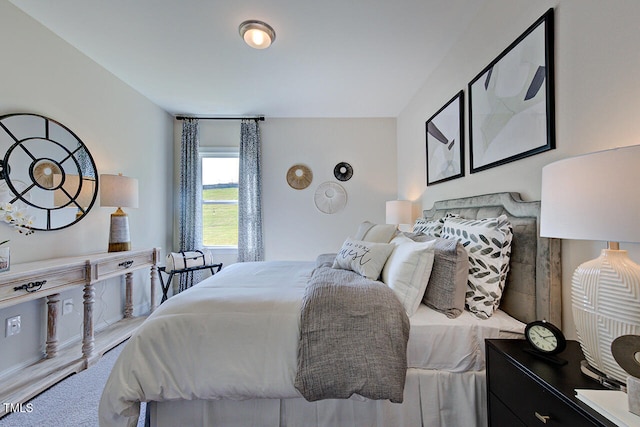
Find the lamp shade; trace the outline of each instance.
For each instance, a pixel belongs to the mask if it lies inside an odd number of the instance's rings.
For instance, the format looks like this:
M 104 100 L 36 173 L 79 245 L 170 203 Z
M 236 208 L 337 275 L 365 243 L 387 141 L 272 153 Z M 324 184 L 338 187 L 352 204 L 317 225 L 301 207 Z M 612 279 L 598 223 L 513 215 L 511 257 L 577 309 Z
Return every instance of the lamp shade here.
M 412 224 L 412 205 L 410 201 L 404 200 L 395 200 L 391 201 L 386 201 L 386 224 Z
M 638 223 L 640 210 L 640 145 L 635 145 L 587 154 L 558 161 L 545 166 L 542 171 L 541 210 L 540 236 L 570 239 L 622 242 L 640 242 L 640 227 Z
M 640 228 L 637 220 L 640 213 L 640 191 L 638 184 L 640 177 L 640 145 L 636 145 L 592 153 L 563 160 L 547 165 L 542 172 L 541 216 L 540 235 L 568 239 L 599 240 L 609 242 L 608 249 L 603 249 L 599 258 L 582 263 L 573 273 L 571 290 L 572 310 L 577 336 L 587 363 L 581 366 L 582 371 L 608 385 L 616 384 L 624 386 L 627 376 L 612 354 L 611 347 L 614 340 L 623 335 L 640 335 L 640 266 L 629 259 L 627 251 L 619 250 L 618 242 L 640 242 Z
M 100 176 L 101 185 L 100 186 L 100 205 L 106 207 L 125 207 L 138 208 L 138 180 L 120 175 L 112 175 L 106 174 Z

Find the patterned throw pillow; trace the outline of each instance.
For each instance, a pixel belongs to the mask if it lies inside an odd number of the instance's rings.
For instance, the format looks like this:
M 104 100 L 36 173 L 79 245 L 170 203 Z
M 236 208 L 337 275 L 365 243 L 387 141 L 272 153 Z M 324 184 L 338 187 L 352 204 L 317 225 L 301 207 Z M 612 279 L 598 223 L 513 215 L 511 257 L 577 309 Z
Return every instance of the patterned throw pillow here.
M 372 280 L 378 280 L 385 264 L 395 246 L 394 244 L 384 243 L 377 243 L 355 240 L 347 237 L 341 249 L 337 254 L 333 263 L 332 267 L 340 269 L 350 270 Z
M 447 218 L 443 225 L 442 238 L 455 238 L 464 246 L 469 256 L 469 266 L 468 289 L 466 295 L 466 305 L 471 312 L 478 317 L 484 319 L 489 318 L 498 307 L 504 288 L 508 271 L 511 251 L 512 231 L 511 225 L 506 215 L 502 215 L 497 218 L 490 218 L 475 220 L 459 218 Z
M 428 220 L 424 218 L 418 218 L 415 223 L 413 227 L 413 233 L 417 233 L 440 237 L 441 232 L 444 221 L 444 218 L 436 220 Z
M 418 234 L 424 234 L 436 237 L 441 237 L 442 229 L 444 223 L 446 219 L 459 217 L 458 214 L 447 213 L 444 217 L 434 220 L 428 220 L 425 218 L 418 218 L 414 224 L 412 232 Z

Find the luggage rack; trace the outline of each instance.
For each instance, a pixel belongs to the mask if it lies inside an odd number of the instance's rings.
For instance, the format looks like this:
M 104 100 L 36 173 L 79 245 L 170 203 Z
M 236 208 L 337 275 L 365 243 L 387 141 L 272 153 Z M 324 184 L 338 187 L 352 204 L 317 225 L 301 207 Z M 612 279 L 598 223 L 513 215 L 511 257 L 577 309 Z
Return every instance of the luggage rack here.
M 159 274 L 163 295 L 161 302 L 162 303 L 168 299 L 167 294 L 170 287 L 171 282 L 175 274 L 181 274 L 200 270 L 209 269 L 212 275 L 218 273 L 221 269 L 223 265 L 222 263 L 215 263 L 217 264 L 204 265 L 192 267 L 181 269 L 175 269 L 167 272 L 165 266 L 157 268 L 161 273 Z M 162 272 L 169 275 L 166 286 L 163 279 Z M 180 292 L 185 289 L 179 289 Z

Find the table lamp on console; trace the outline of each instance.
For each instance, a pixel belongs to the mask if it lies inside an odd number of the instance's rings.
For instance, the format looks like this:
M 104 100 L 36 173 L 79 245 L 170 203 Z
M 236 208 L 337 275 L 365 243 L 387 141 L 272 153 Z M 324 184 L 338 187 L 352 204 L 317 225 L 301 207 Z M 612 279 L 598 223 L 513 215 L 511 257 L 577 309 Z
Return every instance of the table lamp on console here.
M 100 176 L 100 204 L 104 207 L 117 207 L 117 210 L 111 215 L 108 252 L 126 251 L 131 250 L 131 245 L 128 216 L 122 209 L 124 207 L 138 208 L 138 179 L 126 177 L 121 174 L 117 175 L 111 175 L 105 174 Z
M 608 241 L 607 249 L 603 249 L 598 258 L 584 263 L 575 270 L 572 280 L 572 309 L 578 338 L 587 363 L 583 363 L 583 372 L 591 376 L 598 377 L 605 384 L 618 383 L 622 385 L 626 382 L 627 374 L 614 359 L 611 349 L 612 341 L 623 335 L 640 335 L 640 266 L 629 258 L 626 250 L 619 250 L 619 242 L 640 243 L 640 144 L 592 153 L 561 160 L 545 166 L 542 171 L 541 212 L 540 236 L 569 239 Z

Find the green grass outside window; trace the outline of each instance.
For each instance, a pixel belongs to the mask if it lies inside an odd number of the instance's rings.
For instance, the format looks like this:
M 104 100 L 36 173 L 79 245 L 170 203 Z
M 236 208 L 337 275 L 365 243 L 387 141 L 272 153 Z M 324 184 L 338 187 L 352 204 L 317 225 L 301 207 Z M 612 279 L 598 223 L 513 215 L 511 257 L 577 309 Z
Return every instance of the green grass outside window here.
M 205 246 L 237 246 L 238 236 L 238 204 L 203 204 L 203 241 Z M 211 200 L 220 201 L 232 200 L 237 202 L 238 196 L 238 187 L 229 187 L 227 188 L 205 188 L 203 191 L 203 201 Z

